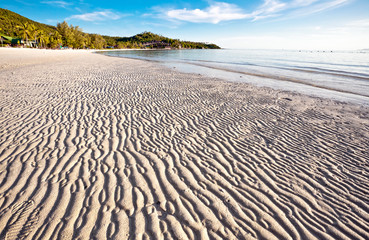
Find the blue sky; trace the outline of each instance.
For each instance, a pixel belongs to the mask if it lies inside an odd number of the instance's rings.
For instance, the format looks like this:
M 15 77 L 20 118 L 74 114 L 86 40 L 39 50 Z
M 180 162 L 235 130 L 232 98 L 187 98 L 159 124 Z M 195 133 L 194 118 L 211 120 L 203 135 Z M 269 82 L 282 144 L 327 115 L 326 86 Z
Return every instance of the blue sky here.
M 13 11 L 33 20 L 52 25 L 65 20 L 71 24 L 79 26 L 86 32 L 115 36 L 131 36 L 144 31 L 149 31 L 177 39 L 215 43 L 225 48 L 278 49 L 306 49 L 345 50 L 369 48 L 369 0 L 228 0 L 212 1 L 194 0 L 180 1 L 114 0 L 15 0 L 9 1 L 1 0 L 0 7 Z

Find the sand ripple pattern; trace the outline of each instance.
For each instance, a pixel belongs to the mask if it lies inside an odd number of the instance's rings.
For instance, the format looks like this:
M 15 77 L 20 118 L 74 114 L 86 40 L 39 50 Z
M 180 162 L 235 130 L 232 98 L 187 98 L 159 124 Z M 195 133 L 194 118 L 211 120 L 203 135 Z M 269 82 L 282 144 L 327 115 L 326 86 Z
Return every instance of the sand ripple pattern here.
M 228 83 L 195 75 L 176 73 L 153 64 L 134 60 L 118 59 L 89 54 L 75 57 L 70 61 L 29 65 L 19 68 L 6 68 L 0 71 L 0 239 L 16 239 L 369 239 L 369 123 L 367 110 L 265 89 L 258 89 L 239 83 Z

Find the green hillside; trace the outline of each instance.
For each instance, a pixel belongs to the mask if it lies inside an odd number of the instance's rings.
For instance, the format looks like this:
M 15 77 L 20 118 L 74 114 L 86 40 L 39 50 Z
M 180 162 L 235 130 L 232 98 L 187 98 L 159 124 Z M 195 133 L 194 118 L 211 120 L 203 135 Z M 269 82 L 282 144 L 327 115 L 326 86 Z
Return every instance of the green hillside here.
M 143 47 L 143 44 L 147 44 L 153 42 L 160 42 L 156 44 L 162 47 L 169 46 L 173 48 L 181 48 L 200 49 L 204 48 L 205 49 L 217 49 L 221 48 L 214 44 L 201 43 L 197 42 L 181 41 L 177 39 L 173 39 L 149 32 L 145 32 L 138 34 L 131 37 L 116 37 L 102 36 L 108 41 L 106 42 L 111 42 L 115 41 L 115 45 L 121 46 L 121 48 L 139 47 Z M 148 45 L 147 47 L 153 47 Z
M 20 35 L 20 29 L 25 26 L 24 25 L 24 24 L 29 25 L 34 25 L 37 29 L 45 31 L 47 33 L 52 33 L 56 31 L 56 27 L 36 22 L 20 15 L 11 11 L 4 9 L 0 8 L 0 33 L 11 37 L 19 37 Z
M 77 26 L 70 25 L 66 22 L 58 23 L 56 27 L 36 22 L 11 11 L 0 8 L 0 35 L 5 36 L 2 40 L 10 39 L 8 37 L 23 39 L 26 44 L 32 42 L 36 43 L 39 47 L 50 48 L 55 48 L 66 47 L 78 49 L 126 48 L 169 48 L 176 49 L 180 48 L 197 49 L 219 49 L 220 47 L 214 44 L 210 44 L 197 42 L 181 41 L 177 39 L 173 39 L 169 38 L 149 32 L 145 32 L 131 37 L 120 37 L 102 36 L 98 34 L 93 34 L 85 33 Z

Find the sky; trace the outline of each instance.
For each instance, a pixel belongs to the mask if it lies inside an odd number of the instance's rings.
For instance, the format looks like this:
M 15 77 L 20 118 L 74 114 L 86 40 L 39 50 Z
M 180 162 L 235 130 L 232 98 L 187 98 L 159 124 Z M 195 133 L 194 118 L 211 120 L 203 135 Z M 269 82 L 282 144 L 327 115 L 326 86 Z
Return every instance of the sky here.
M 250 49 L 285 49 L 308 50 L 353 50 L 369 48 L 369 0 L 222 0 L 218 1 L 204 0 L 169 0 L 165 1 L 129 0 L 35 0 L 31 1 L 23 0 L 0 0 L 0 7 L 10 10 L 33 20 L 54 26 L 59 22 L 67 21 L 71 25 L 81 27 L 84 32 L 115 36 L 132 36 L 141 32 L 148 31 L 172 38 L 191 41 L 209 42 L 217 44 L 223 48 Z

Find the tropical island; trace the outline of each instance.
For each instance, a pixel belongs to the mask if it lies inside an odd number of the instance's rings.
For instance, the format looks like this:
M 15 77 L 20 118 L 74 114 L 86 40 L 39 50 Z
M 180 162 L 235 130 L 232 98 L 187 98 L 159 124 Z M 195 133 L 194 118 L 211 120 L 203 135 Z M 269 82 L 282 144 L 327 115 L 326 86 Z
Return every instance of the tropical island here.
M 1 46 L 45 48 L 54 49 L 70 48 L 73 49 L 220 49 L 220 47 L 214 44 L 208 43 L 185 41 L 170 38 L 149 32 L 144 32 L 130 37 L 106 36 L 98 34 L 86 33 L 78 26 L 69 25 L 66 21 L 58 23 L 56 27 L 34 21 L 9 10 L 0 8 L 0 30 Z

